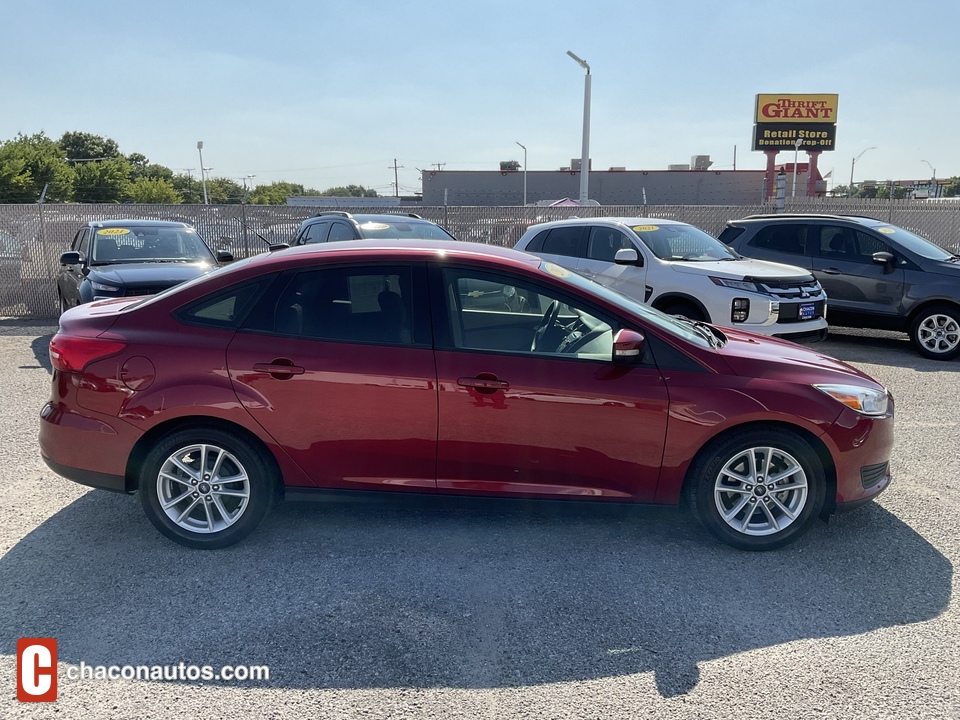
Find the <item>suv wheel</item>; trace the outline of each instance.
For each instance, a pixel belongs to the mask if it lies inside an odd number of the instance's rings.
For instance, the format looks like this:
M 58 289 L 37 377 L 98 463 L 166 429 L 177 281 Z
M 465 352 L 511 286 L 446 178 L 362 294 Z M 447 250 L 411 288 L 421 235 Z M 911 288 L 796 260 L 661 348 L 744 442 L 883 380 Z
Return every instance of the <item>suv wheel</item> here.
M 662 312 L 669 315 L 682 316 L 694 321 L 700 321 L 709 322 L 709 318 L 705 317 L 703 312 L 690 303 L 673 303 L 662 308 Z
M 826 489 L 825 473 L 821 461 L 808 443 L 791 431 L 782 429 L 746 429 L 716 439 L 700 452 L 688 472 L 687 497 L 692 510 L 709 532 L 722 542 L 741 550 L 771 550 L 792 542 L 808 529 L 823 507 Z
M 919 354 L 927 358 L 939 360 L 950 360 L 960 354 L 960 313 L 957 309 L 946 306 L 934 306 L 921 310 L 913 320 L 910 327 L 910 338 Z

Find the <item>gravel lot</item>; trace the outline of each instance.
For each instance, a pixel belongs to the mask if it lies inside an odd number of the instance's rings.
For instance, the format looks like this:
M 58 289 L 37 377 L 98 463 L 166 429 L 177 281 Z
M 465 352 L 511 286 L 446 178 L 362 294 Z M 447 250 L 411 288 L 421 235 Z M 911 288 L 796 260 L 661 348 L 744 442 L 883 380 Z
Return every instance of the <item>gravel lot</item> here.
M 835 332 L 820 349 L 859 366 L 892 388 L 898 404 L 895 482 L 877 503 L 819 524 L 802 540 L 779 553 L 745 554 L 718 545 L 681 510 L 481 502 L 281 505 L 247 542 L 220 552 L 189 551 L 165 540 L 148 524 L 136 499 L 88 490 L 53 475 L 40 460 L 36 444 L 37 412 L 50 394 L 46 345 L 54 328 L 0 320 L 0 452 L 4 501 L 0 511 L 0 718 L 533 718 L 960 718 L 960 605 L 954 598 L 954 565 L 960 558 L 960 364 L 919 359 L 902 335 Z M 64 667 L 84 661 L 88 665 L 270 665 L 269 682 L 68 681 Z M 15 700 L 14 656 L 17 637 L 51 637 L 59 640 L 60 699 L 49 705 L 20 704 Z

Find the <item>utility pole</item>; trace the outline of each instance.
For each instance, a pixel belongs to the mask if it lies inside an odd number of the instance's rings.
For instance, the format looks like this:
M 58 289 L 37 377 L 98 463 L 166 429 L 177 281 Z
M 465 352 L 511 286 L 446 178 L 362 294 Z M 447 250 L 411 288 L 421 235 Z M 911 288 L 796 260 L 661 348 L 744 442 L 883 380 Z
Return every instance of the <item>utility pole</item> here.
M 392 168 L 394 171 L 395 179 L 394 183 L 395 189 L 395 197 L 399 198 L 398 169 L 405 167 L 403 166 L 397 166 L 397 159 L 394 159 L 392 166 L 388 166 L 388 169 Z

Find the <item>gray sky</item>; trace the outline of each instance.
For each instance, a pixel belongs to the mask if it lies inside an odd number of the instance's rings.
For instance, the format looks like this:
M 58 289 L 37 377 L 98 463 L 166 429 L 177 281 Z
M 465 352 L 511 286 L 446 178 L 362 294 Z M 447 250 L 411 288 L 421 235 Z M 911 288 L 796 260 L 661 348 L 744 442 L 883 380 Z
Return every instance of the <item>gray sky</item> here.
M 502 160 L 524 160 L 517 141 L 527 146 L 529 170 L 555 170 L 581 154 L 583 70 L 564 53 L 570 49 L 592 66 L 591 156 L 594 168 L 662 169 L 698 154 L 711 155 L 715 169 L 732 169 L 735 145 L 739 170 L 764 168 L 764 154 L 749 150 L 756 93 L 839 93 L 837 151 L 822 154 L 819 169 L 846 185 L 853 156 L 874 145 L 856 164 L 856 180 L 930 178 L 932 164 L 940 177 L 960 174 L 960 144 L 956 139 L 960 105 L 960 85 L 953 56 L 960 19 L 960 1 L 936 0 L 925 2 L 839 0 L 787 3 L 735 0 L 544 2 L 325 2 L 207 2 L 203 0 L 6 2 L 3 7 L 0 49 L 0 141 L 41 131 L 56 139 L 65 131 L 85 131 L 114 138 L 124 153 L 142 152 L 152 161 L 199 176 L 196 141 L 204 140 L 203 158 L 212 175 L 239 179 L 253 173 L 256 184 L 285 180 L 319 188 L 355 182 L 391 194 L 396 157 L 402 193 L 420 190 L 419 169 L 491 170 Z M 792 163 L 793 153 L 784 152 L 778 161 Z

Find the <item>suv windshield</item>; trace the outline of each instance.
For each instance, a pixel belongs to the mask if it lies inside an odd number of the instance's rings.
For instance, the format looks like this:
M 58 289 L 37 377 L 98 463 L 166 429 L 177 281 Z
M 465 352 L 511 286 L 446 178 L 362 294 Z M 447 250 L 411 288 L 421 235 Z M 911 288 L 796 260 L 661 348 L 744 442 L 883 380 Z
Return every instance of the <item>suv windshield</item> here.
M 369 220 L 358 223 L 363 238 L 378 239 L 408 238 L 417 239 L 454 240 L 452 236 L 440 227 L 428 222 L 412 222 L 399 219 L 395 221 Z
M 202 262 L 216 263 L 213 256 L 193 228 L 179 227 L 128 226 L 127 227 L 96 228 L 93 239 L 91 257 L 91 264 L 112 264 L 146 262 Z
M 632 230 L 657 257 L 664 260 L 683 261 L 704 261 L 735 260 L 739 259 L 739 255 L 719 241 L 706 233 L 692 226 L 683 224 L 667 224 L 661 225 L 649 224 L 632 226 Z
M 904 248 L 909 251 L 928 259 L 942 261 L 950 259 L 954 256 L 942 248 L 927 240 L 902 228 L 877 222 L 879 223 L 869 225 L 876 231 L 887 236 L 896 241 Z

